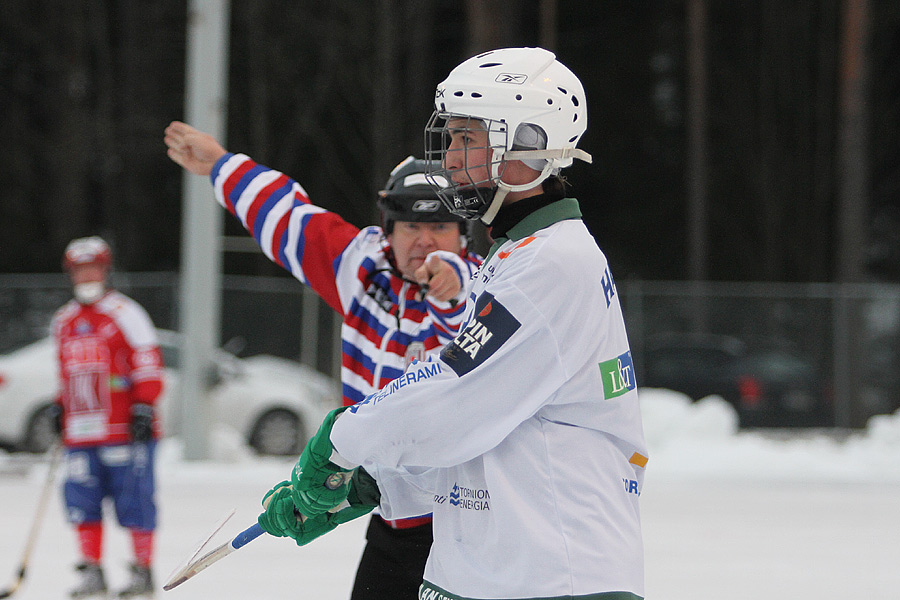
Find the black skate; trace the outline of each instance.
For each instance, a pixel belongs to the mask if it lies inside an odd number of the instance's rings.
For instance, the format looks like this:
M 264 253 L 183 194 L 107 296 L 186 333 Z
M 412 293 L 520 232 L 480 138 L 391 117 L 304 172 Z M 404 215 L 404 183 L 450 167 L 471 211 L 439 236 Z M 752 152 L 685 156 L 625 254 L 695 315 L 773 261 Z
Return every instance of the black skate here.
M 79 585 L 70 591 L 70 597 L 74 599 L 94 600 L 107 599 L 107 588 L 102 568 L 100 565 L 88 563 L 82 563 L 75 566 L 81 577 L 81 580 Z
M 134 564 L 130 565 L 131 575 L 131 580 L 128 586 L 118 592 L 116 598 L 149 598 L 153 596 L 153 583 L 151 571 L 149 567 Z

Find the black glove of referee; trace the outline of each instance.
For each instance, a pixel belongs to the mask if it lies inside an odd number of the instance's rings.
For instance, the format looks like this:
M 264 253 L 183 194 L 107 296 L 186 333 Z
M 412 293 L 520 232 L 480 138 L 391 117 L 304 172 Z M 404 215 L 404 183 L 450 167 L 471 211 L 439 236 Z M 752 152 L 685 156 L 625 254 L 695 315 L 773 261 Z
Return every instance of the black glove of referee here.
M 53 432 L 58 436 L 62 435 L 63 423 L 63 408 L 57 403 L 52 403 L 47 410 L 47 417 L 53 429 Z
M 133 442 L 146 442 L 151 440 L 153 436 L 153 418 L 154 410 L 153 406 L 143 403 L 132 404 L 131 415 L 130 431 Z

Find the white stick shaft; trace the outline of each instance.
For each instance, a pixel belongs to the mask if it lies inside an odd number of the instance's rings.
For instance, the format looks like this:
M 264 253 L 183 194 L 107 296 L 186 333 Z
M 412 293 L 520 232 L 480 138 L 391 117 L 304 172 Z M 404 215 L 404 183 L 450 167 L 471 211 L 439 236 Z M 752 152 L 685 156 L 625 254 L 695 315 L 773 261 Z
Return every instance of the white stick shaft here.
M 10 597 L 16 592 L 26 576 L 29 559 L 36 542 L 46 509 L 47 502 L 55 483 L 56 472 L 64 452 L 61 440 L 57 440 L 49 451 L 50 461 L 46 478 L 38 502 L 36 512 L 29 531 L 21 562 L 14 583 L 7 589 L 0 591 L 0 599 Z
M 186 581 L 206 568 L 260 536 L 264 531 L 258 524 L 254 524 L 239 534 L 233 539 L 212 550 L 198 559 L 192 561 L 177 573 L 173 574 L 169 581 L 163 587 L 164 591 L 168 591 Z

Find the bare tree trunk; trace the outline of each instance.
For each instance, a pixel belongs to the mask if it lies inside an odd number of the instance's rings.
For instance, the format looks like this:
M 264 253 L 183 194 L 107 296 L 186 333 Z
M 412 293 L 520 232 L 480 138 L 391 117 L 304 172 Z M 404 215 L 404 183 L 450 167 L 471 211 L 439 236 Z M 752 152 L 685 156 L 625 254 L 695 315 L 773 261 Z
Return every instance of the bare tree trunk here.
M 473 56 L 480 52 L 505 47 L 510 39 L 515 39 L 522 12 L 522 3 L 517 0 L 466 0 L 466 12 L 469 50 L 466 56 Z M 484 226 L 479 220 L 471 223 L 469 234 L 472 242 L 472 250 L 484 256 L 493 242 Z
M 521 39 L 522 20 L 526 4 L 520 0 L 466 0 L 466 14 L 468 33 L 469 56 L 489 50 L 513 45 L 517 46 L 524 45 L 516 41 Z
M 373 81 L 372 142 L 373 155 L 372 189 L 379 190 L 384 184 L 391 169 L 405 157 L 397 156 L 398 149 L 402 148 L 402 124 L 406 117 L 403 110 L 406 98 L 404 94 L 399 94 L 400 52 L 398 47 L 402 37 L 400 33 L 400 19 L 403 13 L 397 0 L 378 0 L 376 32 L 376 42 L 375 75 Z M 372 213 L 378 218 L 378 212 L 373 199 Z
M 708 205 L 707 106 L 707 9 L 705 0 L 688 0 L 687 14 L 688 48 L 687 56 L 688 68 L 687 101 L 688 105 L 687 142 L 688 241 L 689 253 L 689 279 L 696 281 L 709 280 L 708 263 Z
M 767 280 L 777 280 L 779 266 L 777 245 L 781 233 L 777 217 L 778 193 L 777 179 L 783 141 L 777 127 L 778 115 L 778 30 L 780 3 L 768 1 L 761 5 L 762 42 L 760 49 L 759 106 L 758 124 L 760 137 L 759 155 L 758 194 L 756 200 L 757 212 L 761 235 L 757 242 L 758 246 L 757 255 L 762 267 L 762 277 Z
M 840 91 L 840 175 L 838 261 L 837 277 L 839 282 L 853 283 L 865 280 L 865 255 L 866 237 L 865 230 L 869 200 L 868 169 L 868 137 L 867 133 L 868 109 L 866 94 L 868 87 L 868 60 L 869 0 L 844 0 L 841 45 Z M 842 342 L 846 345 L 844 372 L 837 377 L 835 383 L 836 398 L 853 399 L 843 404 L 850 412 L 837 415 L 845 420 L 837 425 L 862 426 L 868 416 L 854 380 L 859 382 L 864 353 L 864 326 L 861 301 L 848 300 L 848 334 Z
M 836 228 L 831 215 L 834 197 L 835 171 L 834 148 L 832 132 L 834 128 L 835 87 L 832 75 L 835 71 L 836 57 L 834 37 L 839 11 L 829 3 L 823 3 L 822 14 L 813 43 L 822 49 L 817 55 L 818 75 L 814 91 L 816 100 L 815 109 L 812 115 L 814 144 L 810 158 L 811 198 L 814 208 L 809 230 L 812 237 L 831 239 Z M 809 269 L 808 281 L 829 281 L 833 270 L 833 251 L 813 253 L 818 257 L 814 266 Z M 807 247 L 804 254 L 811 254 Z
M 558 0 L 540 0 L 540 29 L 539 34 L 541 47 L 555 52 L 557 47 L 558 33 Z
M 87 174 L 89 167 L 90 116 L 88 112 L 91 88 L 89 28 L 83 26 L 86 16 L 79 3 L 66 3 L 58 10 L 51 11 L 45 17 L 53 23 L 51 38 L 58 41 L 59 52 L 46 57 L 53 63 L 45 65 L 50 73 L 54 73 L 54 79 L 43 94 L 42 102 L 46 102 L 47 136 L 47 160 L 53 167 L 51 176 L 46 179 L 43 197 L 48 198 L 48 242 L 61 249 L 71 237 L 91 233 L 95 220 L 92 208 L 100 205 L 100 199 L 87 197 Z M 67 98 L 64 102 L 55 101 L 58 97 Z
M 868 85 L 868 60 L 869 0 L 845 0 L 843 13 L 840 78 L 840 171 L 838 280 L 844 282 L 858 282 L 864 279 L 865 224 L 868 205 L 868 165 L 867 154 L 868 138 L 867 129 L 869 113 L 866 96 Z

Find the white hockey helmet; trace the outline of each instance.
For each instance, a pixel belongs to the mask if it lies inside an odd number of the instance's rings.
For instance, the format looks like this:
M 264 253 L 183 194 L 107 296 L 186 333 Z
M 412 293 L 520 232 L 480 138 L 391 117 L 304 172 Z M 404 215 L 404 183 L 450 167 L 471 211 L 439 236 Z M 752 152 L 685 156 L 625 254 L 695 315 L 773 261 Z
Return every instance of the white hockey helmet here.
M 490 212 L 495 213 L 507 192 L 529 189 L 568 166 L 577 158 L 590 162 L 590 156 L 576 147 L 587 126 L 587 109 L 583 87 L 579 79 L 549 51 L 541 48 L 508 48 L 484 52 L 461 63 L 436 87 L 435 111 L 426 129 L 426 158 L 441 162 L 449 146 L 447 123 L 450 119 L 476 120 L 487 131 L 491 150 L 490 181 L 482 182 L 471 181 L 466 185 L 436 190 L 451 210 L 468 218 L 481 218 L 489 223 L 493 215 L 486 219 L 491 203 L 495 205 Z M 506 186 L 500 179 L 506 160 L 520 160 L 541 173 L 534 181 L 522 186 Z M 495 203 L 493 194 L 486 189 L 499 187 L 505 190 Z M 434 175 L 442 175 L 450 181 L 449 173 L 436 171 Z
M 88 264 L 99 264 L 108 267 L 111 265 L 112 257 L 111 249 L 105 240 L 98 236 L 90 236 L 92 237 L 79 238 L 72 240 L 67 246 L 64 253 L 63 262 L 63 266 L 64 270 L 69 271 L 73 267 L 77 265 Z

